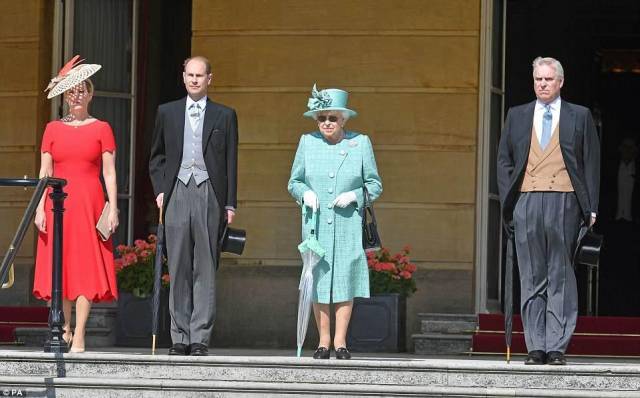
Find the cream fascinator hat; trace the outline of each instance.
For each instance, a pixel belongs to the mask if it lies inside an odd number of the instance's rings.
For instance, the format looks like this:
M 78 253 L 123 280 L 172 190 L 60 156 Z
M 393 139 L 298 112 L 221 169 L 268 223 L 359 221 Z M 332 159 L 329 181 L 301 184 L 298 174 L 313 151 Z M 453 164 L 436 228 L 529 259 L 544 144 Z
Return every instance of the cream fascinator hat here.
M 68 62 L 67 62 L 54 78 L 53 77 L 44 92 L 49 91 L 47 98 L 50 99 L 65 92 L 80 83 L 84 81 L 101 69 L 101 65 L 95 64 L 80 64 L 85 60 L 78 60 L 80 56 L 76 55 Z

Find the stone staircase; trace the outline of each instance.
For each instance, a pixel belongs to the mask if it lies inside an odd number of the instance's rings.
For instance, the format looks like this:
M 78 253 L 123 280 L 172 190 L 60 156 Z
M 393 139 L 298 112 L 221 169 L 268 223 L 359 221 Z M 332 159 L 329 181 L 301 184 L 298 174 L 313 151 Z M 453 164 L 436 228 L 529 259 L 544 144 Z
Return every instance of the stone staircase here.
M 412 335 L 415 353 L 422 355 L 453 355 L 471 352 L 472 338 L 473 334 L 476 328 L 477 315 L 452 314 L 422 313 L 418 315 L 420 322 L 420 333 Z
M 0 391 L 21 390 L 25 396 L 68 397 L 253 397 L 332 396 L 351 397 L 358 396 L 381 397 L 488 397 L 640 397 L 640 365 L 629 363 L 575 363 L 562 367 L 524 365 L 519 361 L 508 364 L 501 360 L 475 359 L 445 359 L 410 357 L 385 358 L 361 356 L 351 361 L 317 360 L 280 355 L 268 356 L 232 356 L 182 357 L 156 356 L 112 352 L 56 355 L 22 350 L 0 351 Z
M 116 307 L 112 306 L 94 306 L 91 310 L 91 315 L 88 319 L 86 333 L 86 343 L 87 347 L 112 347 L 115 342 Z M 44 343 L 48 336 L 48 328 L 42 327 L 17 327 L 15 333 L 18 344 L 30 347 L 43 347 Z M 72 319 L 75 318 L 75 313 L 72 313 Z

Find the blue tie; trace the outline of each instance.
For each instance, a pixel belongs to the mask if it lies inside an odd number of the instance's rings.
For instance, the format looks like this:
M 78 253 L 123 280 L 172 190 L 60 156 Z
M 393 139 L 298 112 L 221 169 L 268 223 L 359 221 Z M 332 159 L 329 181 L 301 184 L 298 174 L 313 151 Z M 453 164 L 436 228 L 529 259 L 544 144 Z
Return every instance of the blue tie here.
M 544 151 L 546 147 L 549 143 L 551 138 L 552 116 L 550 109 L 550 105 L 545 105 L 545 112 L 543 115 L 542 130 L 542 134 L 540 140 L 540 145 L 543 151 Z

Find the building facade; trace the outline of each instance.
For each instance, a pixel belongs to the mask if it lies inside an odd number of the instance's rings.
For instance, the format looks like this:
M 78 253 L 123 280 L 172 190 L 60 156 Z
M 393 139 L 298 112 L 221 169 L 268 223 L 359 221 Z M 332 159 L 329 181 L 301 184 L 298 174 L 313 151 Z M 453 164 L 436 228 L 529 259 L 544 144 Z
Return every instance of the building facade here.
M 306 0 L 257 1 L 194 0 L 187 5 L 191 16 L 182 20 L 191 36 L 183 46 L 212 60 L 213 70 L 212 99 L 237 109 L 239 121 L 239 181 L 237 226 L 248 230 L 248 243 L 243 257 L 224 257 L 218 282 L 218 316 L 214 346 L 287 346 L 294 340 L 300 259 L 296 247 L 300 239 L 300 210 L 285 189 L 299 136 L 316 128 L 313 122 L 301 117 L 314 82 L 319 88 L 338 87 L 350 92 L 350 106 L 360 114 L 346 128 L 370 135 L 385 191 L 375 206 L 383 244 L 394 252 L 410 244 L 412 260 L 417 264 L 417 293 L 408 300 L 407 333 L 416 332 L 418 312 L 472 313 L 498 310 L 500 293 L 500 232 L 495 184 L 491 179 L 503 105 L 503 1 L 480 0 L 367 0 L 314 2 Z M 119 239 L 122 243 L 144 235 L 154 217 L 147 189 L 145 155 L 153 126 L 152 103 L 161 102 L 149 77 L 160 75 L 161 63 L 175 63 L 177 76 L 159 76 L 163 83 L 180 94 L 180 56 L 167 59 L 146 55 L 164 45 L 154 33 L 154 8 L 166 3 L 138 0 L 99 2 L 87 0 L 27 0 L 0 3 L 0 71 L 0 177 L 37 177 L 40 139 L 46 122 L 60 112 L 58 104 L 49 105 L 42 90 L 63 61 L 78 51 L 88 61 L 105 65 L 96 77 L 97 91 L 93 114 L 112 123 L 117 133 L 120 200 L 124 214 Z M 16 286 L 0 294 L 2 305 L 36 305 L 30 294 L 36 234 L 32 231 L 25 240 L 16 263 Z M 30 192 L 0 188 L 0 211 L 5 222 L 0 230 L 0 249 L 8 245 L 30 197 Z

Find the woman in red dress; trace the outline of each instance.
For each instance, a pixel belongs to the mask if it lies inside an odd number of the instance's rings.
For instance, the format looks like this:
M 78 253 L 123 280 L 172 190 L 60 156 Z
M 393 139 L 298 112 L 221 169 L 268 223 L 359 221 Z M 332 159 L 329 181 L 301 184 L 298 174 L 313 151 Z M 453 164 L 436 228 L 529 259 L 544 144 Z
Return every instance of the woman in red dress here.
M 75 65 L 76 57 L 62 69 L 58 76 L 51 81 L 49 98 L 62 93 L 70 113 L 65 117 L 47 124 L 42 141 L 40 178 L 50 176 L 67 179 L 63 232 L 63 306 L 65 321 L 63 338 L 70 346 L 70 352 L 83 352 L 85 348 L 85 329 L 92 302 L 117 300 L 117 290 L 111 237 L 103 242 L 96 231 L 96 224 L 105 205 L 104 194 L 100 178 L 102 172 L 110 206 L 107 220 L 110 230 L 114 232 L 118 225 L 117 194 L 115 163 L 115 145 L 113 133 L 110 125 L 91 116 L 87 111 L 93 95 L 93 83 L 87 78 L 100 69 L 99 65 Z M 51 277 L 53 237 L 52 230 L 53 223 L 52 202 L 46 193 L 40 202 L 36 212 L 35 224 L 39 232 L 33 293 L 37 299 L 51 300 Z M 70 322 L 72 306 L 75 301 L 76 307 L 75 330 L 72 334 Z

